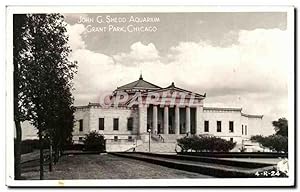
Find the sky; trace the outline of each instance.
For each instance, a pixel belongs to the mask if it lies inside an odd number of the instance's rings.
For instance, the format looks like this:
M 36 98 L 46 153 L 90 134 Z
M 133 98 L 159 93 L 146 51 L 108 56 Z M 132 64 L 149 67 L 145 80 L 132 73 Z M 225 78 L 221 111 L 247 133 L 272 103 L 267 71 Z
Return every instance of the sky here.
M 90 14 L 64 14 L 69 37 L 69 41 L 72 51 L 69 59 L 78 61 L 78 72 L 74 79 L 74 89 L 75 105 L 86 105 L 90 102 L 98 102 L 101 95 L 110 93 L 118 87 L 138 79 L 141 73 L 144 79 L 161 87 L 167 87 L 173 82 L 178 87 L 202 94 L 207 93 L 204 102 L 204 106 L 229 107 L 242 107 L 244 113 L 263 115 L 264 127 L 263 134 L 271 134 L 273 128 L 270 121 L 283 117 L 288 117 L 288 66 L 287 61 L 288 57 L 287 26 L 287 15 L 283 12 L 240 12 L 233 13 L 203 12 L 201 13 L 126 13 L 112 14 L 108 13 Z M 138 32 L 131 32 L 132 27 L 143 27 L 154 31 Z M 140 21 L 147 17 L 153 18 L 149 22 L 132 22 L 130 18 L 136 18 Z M 93 32 L 92 29 L 99 29 Z

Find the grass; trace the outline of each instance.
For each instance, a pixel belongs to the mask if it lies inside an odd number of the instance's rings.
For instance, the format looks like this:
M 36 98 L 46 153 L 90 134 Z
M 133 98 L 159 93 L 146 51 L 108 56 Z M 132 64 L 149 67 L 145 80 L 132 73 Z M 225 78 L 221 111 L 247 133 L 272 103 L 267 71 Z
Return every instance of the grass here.
M 53 172 L 48 172 L 46 165 L 45 168 L 45 179 L 55 179 L 59 180 L 76 179 L 153 179 L 196 178 L 209 178 L 210 176 L 174 169 L 169 168 L 137 160 L 114 156 L 109 154 L 95 155 L 97 154 L 92 154 L 88 155 L 66 155 L 61 157 L 59 161 L 54 167 Z M 38 162 L 32 162 L 32 164 L 27 165 L 23 167 L 23 176 L 27 179 L 39 179 L 39 171 Z

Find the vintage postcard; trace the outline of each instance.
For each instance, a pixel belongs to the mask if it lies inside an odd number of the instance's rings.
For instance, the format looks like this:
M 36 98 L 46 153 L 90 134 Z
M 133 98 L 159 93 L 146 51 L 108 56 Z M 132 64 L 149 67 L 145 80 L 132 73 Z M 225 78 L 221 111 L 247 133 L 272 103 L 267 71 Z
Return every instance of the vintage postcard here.
M 145 187 L 262 186 L 295 186 L 295 114 L 294 29 L 294 6 L 226 6 L 222 7 L 180 6 L 54 6 L 7 6 L 7 36 L 6 145 L 6 184 L 11 187 L 24 186 L 54 186 Z

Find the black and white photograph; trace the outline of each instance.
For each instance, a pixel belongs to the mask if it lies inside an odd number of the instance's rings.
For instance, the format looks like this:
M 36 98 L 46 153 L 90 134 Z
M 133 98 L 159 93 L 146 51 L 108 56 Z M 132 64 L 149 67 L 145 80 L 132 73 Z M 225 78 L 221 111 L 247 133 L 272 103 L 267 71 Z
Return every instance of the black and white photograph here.
M 22 7 L 8 6 L 6 32 L 7 40 L 6 81 L 6 185 L 11 186 L 54 186 L 58 187 L 71 186 L 97 187 L 124 186 L 135 187 L 139 186 L 158 187 L 195 186 L 199 187 L 236 186 L 293 186 L 295 182 L 295 115 L 294 6 L 208 6 L 76 6 L 48 6 Z

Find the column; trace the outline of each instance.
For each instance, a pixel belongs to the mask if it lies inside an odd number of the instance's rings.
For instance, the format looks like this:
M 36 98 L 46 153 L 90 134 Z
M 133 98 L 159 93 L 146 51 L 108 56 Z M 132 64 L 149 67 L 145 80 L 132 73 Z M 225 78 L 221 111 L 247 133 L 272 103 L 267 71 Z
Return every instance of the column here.
M 169 113 L 168 108 L 169 110 L 168 106 L 165 106 L 164 109 L 164 130 L 163 134 L 168 134 L 169 124 Z
M 180 116 L 179 107 L 177 104 L 175 107 L 175 134 L 178 135 L 180 134 Z
M 154 105 L 153 108 L 153 131 L 151 131 L 155 134 L 157 134 L 158 130 L 157 128 L 158 122 L 157 123 L 158 116 L 157 115 L 158 111 L 157 110 L 157 106 Z
M 199 134 L 204 132 L 204 125 L 203 110 L 203 106 L 197 106 L 196 109 L 196 133 Z
M 143 137 L 141 138 L 145 141 L 148 141 L 148 137 L 146 136 L 148 135 L 147 130 L 147 107 L 142 105 L 141 103 L 139 106 L 139 114 L 138 112 L 139 118 L 139 124 L 138 133 Z
M 190 119 L 191 121 L 190 114 L 190 107 L 187 106 L 186 109 L 186 133 L 190 133 L 191 132 L 191 128 Z

